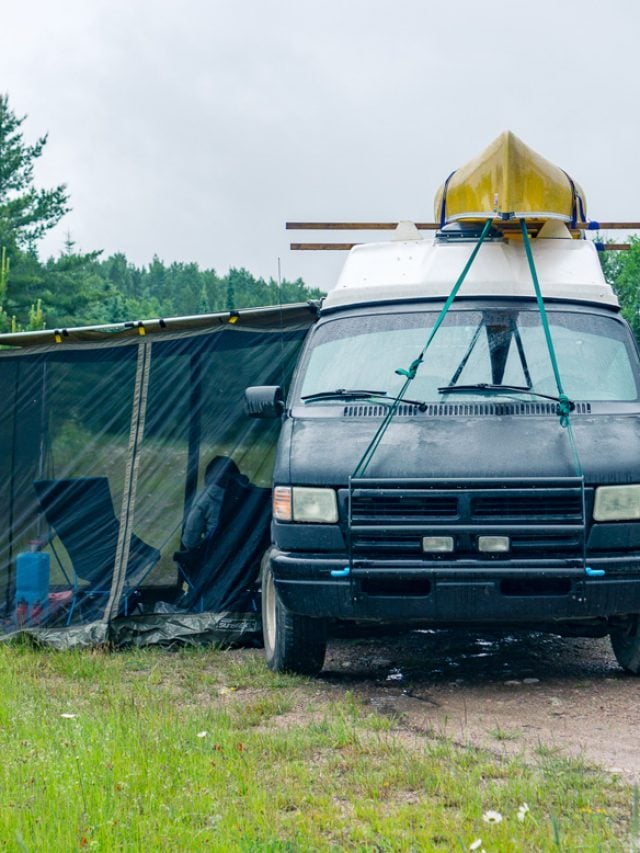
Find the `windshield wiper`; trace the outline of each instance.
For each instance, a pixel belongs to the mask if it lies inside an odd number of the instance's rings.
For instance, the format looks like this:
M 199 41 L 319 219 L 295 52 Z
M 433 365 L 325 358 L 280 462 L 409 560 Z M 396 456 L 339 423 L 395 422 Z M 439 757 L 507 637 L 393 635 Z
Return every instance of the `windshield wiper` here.
M 392 403 L 398 401 L 418 406 L 424 412 L 428 405 L 423 401 L 404 398 L 399 398 L 395 396 L 389 396 L 388 391 L 360 389 L 337 389 L 332 391 L 325 391 L 303 396 L 301 398 L 305 403 L 333 399 L 359 399 L 382 398 L 382 402 Z
M 360 399 L 365 398 L 386 396 L 387 392 L 385 391 L 361 389 L 343 389 L 329 390 L 306 395 L 300 398 L 306 402 L 317 400 L 346 398 L 349 399 Z
M 477 392 L 490 394 L 493 393 L 503 393 L 507 394 L 512 393 L 527 394 L 546 399 L 559 403 L 561 402 L 559 397 L 534 391 L 530 388 L 525 386 L 507 385 L 501 385 L 486 383 L 477 383 L 466 385 L 452 385 L 439 387 L 438 392 L 445 394 L 452 393 Z M 570 408 L 572 412 L 575 408 L 575 403 L 570 400 Z

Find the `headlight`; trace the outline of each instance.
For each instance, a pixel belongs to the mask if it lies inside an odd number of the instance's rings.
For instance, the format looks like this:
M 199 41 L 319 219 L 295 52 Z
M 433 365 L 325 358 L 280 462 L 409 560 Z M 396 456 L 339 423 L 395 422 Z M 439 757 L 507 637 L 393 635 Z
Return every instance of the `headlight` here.
M 627 485 L 623 486 L 601 486 L 596 489 L 593 517 L 595 521 L 609 521 L 640 520 L 640 485 Z
M 334 489 L 303 487 L 279 487 L 275 488 L 273 494 L 273 517 L 279 521 L 289 521 L 313 523 L 336 523 L 338 519 L 337 500 Z
M 300 487 L 293 487 L 293 520 L 299 522 L 334 523 L 338 522 L 337 502 L 335 490 L 327 489 Z

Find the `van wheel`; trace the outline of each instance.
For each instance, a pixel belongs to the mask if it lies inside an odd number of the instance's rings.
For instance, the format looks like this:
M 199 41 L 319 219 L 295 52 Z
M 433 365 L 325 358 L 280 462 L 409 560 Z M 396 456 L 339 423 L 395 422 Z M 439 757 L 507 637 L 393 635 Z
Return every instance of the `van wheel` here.
M 636 675 L 640 674 L 640 617 L 637 615 L 630 618 L 624 625 L 614 628 L 610 633 L 611 643 L 615 657 L 620 666 L 629 672 Z
M 326 649 L 326 623 L 322 620 L 299 615 L 288 611 L 279 599 L 267 554 L 263 563 L 262 578 L 262 616 L 265 656 L 268 667 L 277 672 L 288 672 L 309 675 L 316 675 L 322 670 Z

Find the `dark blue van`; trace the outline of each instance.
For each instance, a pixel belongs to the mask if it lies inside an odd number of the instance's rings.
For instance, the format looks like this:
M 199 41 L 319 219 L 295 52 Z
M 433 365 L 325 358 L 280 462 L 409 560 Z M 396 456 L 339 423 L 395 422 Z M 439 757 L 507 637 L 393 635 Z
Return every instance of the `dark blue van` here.
M 339 620 L 393 626 L 523 627 L 589 637 L 610 634 L 617 661 L 630 672 L 640 673 L 640 367 L 636 343 L 602 274 L 595 246 L 556 225 L 550 238 L 542 231 L 531 243 L 531 265 L 517 237 L 487 236 L 446 314 L 442 308 L 478 244 L 477 235 L 448 229 L 430 240 L 413 239 L 355 246 L 334 289 L 327 296 L 304 347 L 286 400 L 280 387 L 247 389 L 250 414 L 283 419 L 273 482 L 272 546 L 263 563 L 262 597 L 265 655 L 271 669 L 316 674 L 323 666 L 328 625 Z M 537 300 L 530 272 L 534 262 L 541 293 Z

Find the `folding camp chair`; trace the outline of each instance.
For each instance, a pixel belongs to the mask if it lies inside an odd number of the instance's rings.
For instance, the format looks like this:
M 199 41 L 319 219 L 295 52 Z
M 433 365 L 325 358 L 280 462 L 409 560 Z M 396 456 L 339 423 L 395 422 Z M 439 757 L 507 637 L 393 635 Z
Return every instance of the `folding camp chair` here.
M 106 604 L 110 591 L 120 526 L 116 517 L 107 477 L 84 477 L 53 480 L 40 480 L 33 483 L 45 518 L 67 551 L 73 570 L 73 602 L 68 619 L 69 623 L 76 605 L 88 601 Z M 159 561 L 161 552 L 132 534 L 126 571 L 123 613 L 127 613 L 130 597 Z M 78 580 L 85 581 L 85 586 L 78 585 Z

